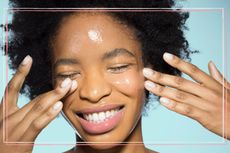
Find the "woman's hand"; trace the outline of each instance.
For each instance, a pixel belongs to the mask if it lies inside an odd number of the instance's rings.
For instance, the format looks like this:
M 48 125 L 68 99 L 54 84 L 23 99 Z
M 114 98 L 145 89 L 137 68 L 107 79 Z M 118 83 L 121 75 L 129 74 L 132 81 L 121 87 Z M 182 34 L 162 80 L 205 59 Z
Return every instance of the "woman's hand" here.
M 33 147 L 33 143 L 38 135 L 42 130 L 45 127 L 58 115 L 62 108 L 63 104 L 59 100 L 63 98 L 66 94 L 72 92 L 77 88 L 77 84 L 69 79 L 65 79 L 60 86 L 58 86 L 53 90 L 38 96 L 23 107 L 24 108 L 18 109 L 17 102 L 20 90 L 26 77 L 30 70 L 32 63 L 32 58 L 29 56 L 27 56 L 20 65 L 16 73 L 10 81 L 7 87 L 2 101 L 0 107 L 0 132 L 1 130 L 0 139 L 0 147 L 1 153 L 28 153 L 32 152 Z
M 160 100 L 161 104 L 171 110 L 183 115 L 187 116 L 196 120 L 206 128 L 211 131 L 230 140 L 230 117 L 229 115 L 230 109 L 230 83 L 226 81 L 218 70 L 212 62 L 209 63 L 209 71 L 211 75 L 207 74 L 195 66 L 189 63 L 184 61 L 177 57 L 168 53 L 164 53 L 163 59 L 170 65 L 176 68 L 182 72 L 190 76 L 194 81 L 187 80 L 181 77 L 160 73 L 147 68 L 143 70 L 144 76 L 148 79 L 145 83 L 145 88 L 154 94 L 161 97 Z

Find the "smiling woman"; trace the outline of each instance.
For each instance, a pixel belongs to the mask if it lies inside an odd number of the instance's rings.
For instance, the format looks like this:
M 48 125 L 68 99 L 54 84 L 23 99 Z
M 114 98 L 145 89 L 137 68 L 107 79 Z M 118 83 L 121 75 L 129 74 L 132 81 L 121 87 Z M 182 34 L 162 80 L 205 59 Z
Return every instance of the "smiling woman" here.
M 125 28 L 124 25 L 114 21 L 112 17 L 104 13 L 91 14 L 89 13 L 71 15 L 60 27 L 53 44 L 53 50 L 52 55 L 54 63 L 60 60 L 72 58 L 71 63 L 56 66 L 54 70 L 54 75 L 63 75 L 67 74 L 73 76 L 70 78 L 78 81 L 78 88 L 76 92 L 69 94 L 63 99 L 64 103 L 63 111 L 68 118 L 77 130 L 84 141 L 91 142 L 121 142 L 126 141 L 141 142 L 141 135 L 140 122 L 137 131 L 136 125 L 139 120 L 143 104 L 145 99 L 144 88 L 144 78 L 142 74 L 143 65 L 140 44 L 137 40 L 131 38 L 132 33 L 129 28 Z M 96 26 L 102 42 L 96 41 L 87 35 Z M 132 138 L 132 128 L 139 134 Z M 57 85 L 63 80 L 56 77 Z M 103 145 L 97 146 L 94 148 L 101 148 Z M 111 146 L 105 145 L 106 149 Z M 125 84 L 124 80 L 127 80 Z M 75 62 L 73 63 L 73 58 Z
M 195 66 L 181 59 L 189 59 L 188 43 L 184 37 L 183 31 L 188 14 L 178 10 L 170 12 L 120 12 L 103 9 L 110 7 L 115 8 L 119 7 L 134 8 L 140 7 L 171 8 L 175 2 L 166 0 L 158 1 L 132 1 L 128 2 L 114 1 L 99 2 L 95 1 L 72 1 L 68 3 L 52 0 L 39 2 L 35 1 L 26 2 L 11 0 L 12 5 L 16 7 L 23 7 L 23 10 L 15 10 L 13 20 L 9 27 L 13 34 L 10 38 L 9 53 L 12 68 L 18 70 L 8 85 L 8 92 L 5 96 L 7 101 L 6 114 L 1 113 L 0 119 L 7 118 L 9 127 L 5 140 L 16 142 L 34 142 L 39 132 L 61 112 L 76 131 L 77 144 L 86 144 L 82 146 L 76 146 L 67 152 L 74 153 L 125 153 L 136 152 L 140 153 L 155 152 L 146 148 L 143 143 L 141 124 L 141 116 L 143 108 L 149 101 L 149 91 L 159 97 L 162 104 L 169 109 L 194 119 L 201 123 L 205 127 L 216 134 L 222 135 L 221 105 L 222 95 L 222 88 L 225 87 L 229 96 L 229 83 L 222 85 L 222 79 L 220 74 L 212 63 L 209 65 L 211 76 L 205 73 Z M 58 9 L 54 12 L 50 12 L 45 9 L 28 13 L 24 11 L 29 7 L 44 8 L 73 8 L 100 7 L 102 10 L 88 9 L 65 11 Z M 10 151 L 31 152 L 34 146 L 29 145 L 10 147 L 1 142 L 1 150 L 5 153 Z M 23 93 L 27 93 L 32 100 L 22 108 L 17 108 L 17 98 L 21 88 Z M 188 74 L 195 82 L 190 81 L 180 77 L 181 72 Z M 230 132 L 226 131 L 226 138 L 230 138 Z M 140 145 L 127 145 L 127 143 L 137 143 Z

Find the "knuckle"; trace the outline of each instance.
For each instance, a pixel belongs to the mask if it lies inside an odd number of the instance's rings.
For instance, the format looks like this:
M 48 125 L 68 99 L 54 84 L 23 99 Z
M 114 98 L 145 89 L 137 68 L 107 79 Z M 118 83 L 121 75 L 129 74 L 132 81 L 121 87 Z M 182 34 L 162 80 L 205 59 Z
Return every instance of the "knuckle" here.
M 179 91 L 177 91 L 175 95 L 175 98 L 178 100 L 185 100 L 186 98 L 185 94 Z
M 171 103 L 170 109 L 171 108 L 172 110 L 176 110 L 177 108 L 177 104 L 178 103 L 175 102 Z
M 190 74 L 195 74 L 199 72 L 198 69 L 198 67 L 194 65 L 193 66 L 192 64 L 188 66 L 189 75 Z
M 192 107 L 188 106 L 190 105 L 185 105 L 183 110 L 183 114 L 187 115 L 191 115 L 193 110 Z
M 46 113 L 47 118 L 48 117 L 52 117 L 53 115 L 52 111 L 50 110 L 49 109 Z
M 21 76 L 25 77 L 26 75 L 26 73 L 24 69 L 20 66 L 19 67 L 16 72 L 15 75 L 16 77 Z
M 21 66 L 19 66 L 19 68 L 17 70 L 15 75 L 19 75 L 24 74 L 24 72 Z
M 31 124 L 32 129 L 35 131 L 40 131 L 42 128 L 42 126 L 38 120 L 34 120 Z
M 42 112 L 45 108 L 43 104 L 41 103 L 43 102 L 39 102 L 32 108 L 34 112 Z
M 53 93 L 56 95 L 61 95 L 63 93 L 61 89 L 59 88 L 55 88 L 57 89 L 53 90 Z
M 160 94 L 162 94 L 164 91 L 164 87 L 162 86 L 158 86 L 157 92 Z
M 174 81 L 175 81 L 176 86 L 179 87 L 183 85 L 184 83 L 184 79 L 180 77 L 175 77 Z
M 7 89 L 6 87 L 6 92 L 7 90 L 10 91 L 17 90 L 17 89 L 13 82 L 11 80 L 8 84 Z
M 41 95 L 37 96 L 34 100 L 34 101 L 38 102 L 42 100 L 43 96 L 44 95 Z
M 156 80 L 158 80 L 162 79 L 162 74 L 158 72 L 155 72 L 153 76 Z

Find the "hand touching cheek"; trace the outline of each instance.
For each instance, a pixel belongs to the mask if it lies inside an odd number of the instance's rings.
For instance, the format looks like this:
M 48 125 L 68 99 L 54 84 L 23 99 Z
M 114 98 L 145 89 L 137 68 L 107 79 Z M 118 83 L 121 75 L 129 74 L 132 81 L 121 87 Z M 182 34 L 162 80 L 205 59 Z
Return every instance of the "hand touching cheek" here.
M 1 153 L 13 153 L 17 150 L 17 153 L 28 153 L 32 152 L 33 147 L 33 143 L 40 132 L 58 115 L 61 110 L 63 105 L 60 100 L 68 93 L 77 89 L 77 84 L 72 82 L 69 78 L 65 79 L 62 83 L 53 90 L 46 93 L 40 95 L 31 101 L 26 105 L 20 109 L 17 106 L 19 92 L 26 77 L 30 70 L 32 63 L 32 58 L 29 56 L 27 56 L 20 65 L 16 73 L 10 81 L 6 89 L 5 94 L 0 106 L 0 132 L 1 130 L 0 139 L 0 147 Z M 10 145 L 5 142 L 10 142 L 14 145 Z M 17 144 L 24 141 L 23 145 Z

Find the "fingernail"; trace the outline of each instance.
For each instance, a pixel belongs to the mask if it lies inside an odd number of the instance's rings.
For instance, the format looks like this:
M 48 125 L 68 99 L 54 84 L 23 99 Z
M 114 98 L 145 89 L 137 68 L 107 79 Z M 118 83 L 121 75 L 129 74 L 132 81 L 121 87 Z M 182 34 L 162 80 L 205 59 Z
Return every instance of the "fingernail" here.
M 149 77 L 152 75 L 153 75 L 154 71 L 149 68 L 144 68 L 143 71 L 144 76 Z
M 71 91 L 75 90 L 77 88 L 78 84 L 76 80 L 73 80 L 72 83 L 71 87 Z
M 70 78 L 66 78 L 61 84 L 61 88 L 65 88 L 66 87 L 71 83 L 71 79 Z
M 162 97 L 161 96 L 160 101 L 163 105 L 169 105 L 170 104 L 170 100 L 164 97 Z
M 145 87 L 148 89 L 152 89 L 156 87 L 156 84 L 150 81 L 145 81 Z
M 215 72 L 217 69 L 215 65 L 211 60 L 210 63 L 211 67 Z
M 26 65 L 30 62 L 31 58 L 28 54 L 23 60 L 21 64 L 24 65 Z
M 63 102 L 59 101 L 56 103 L 55 104 L 53 107 L 54 110 L 58 110 L 62 105 L 62 103 Z
M 168 60 L 172 60 L 173 59 L 173 55 L 169 53 L 165 52 L 163 56 L 164 58 L 164 59 Z

